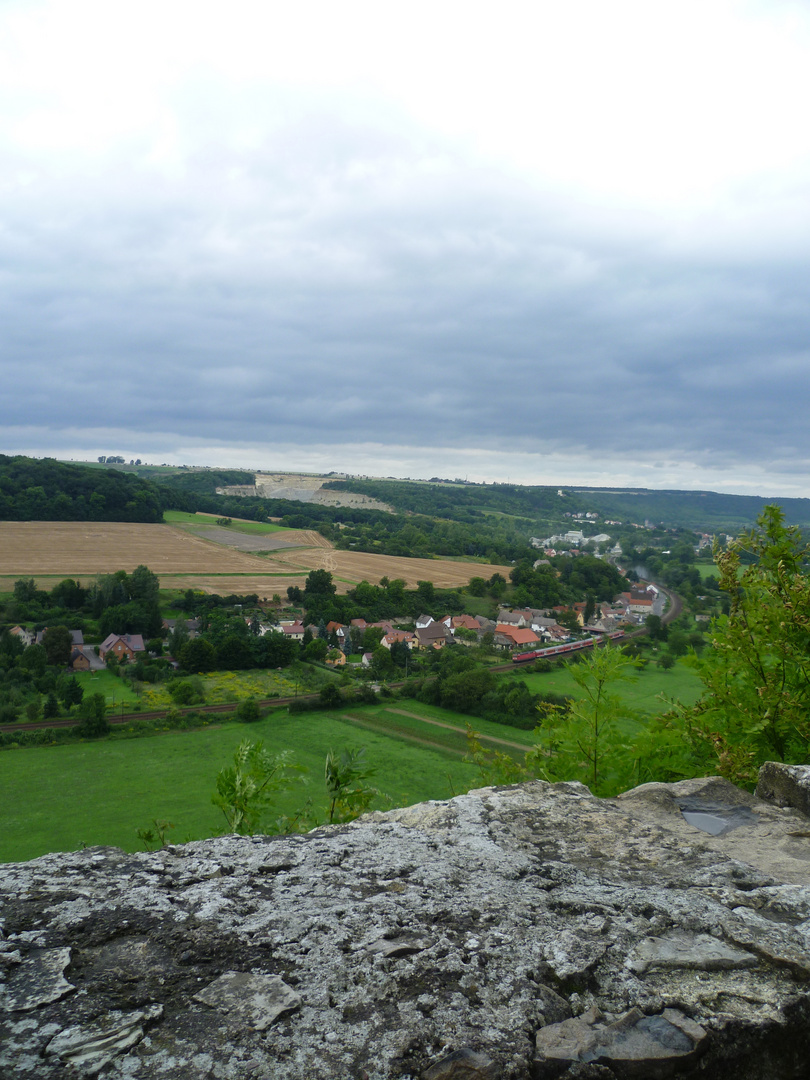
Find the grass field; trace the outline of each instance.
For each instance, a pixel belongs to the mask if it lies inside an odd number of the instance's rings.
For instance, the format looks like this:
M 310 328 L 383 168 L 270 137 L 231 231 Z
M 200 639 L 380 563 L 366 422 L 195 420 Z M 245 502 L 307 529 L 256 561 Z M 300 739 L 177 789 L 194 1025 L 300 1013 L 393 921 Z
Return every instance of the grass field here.
M 169 524 L 182 524 L 193 525 L 208 528 L 215 524 L 219 515 L 200 513 L 190 513 L 170 510 L 164 512 L 164 521 Z M 276 524 L 254 521 L 247 519 L 232 518 L 229 528 L 240 533 L 260 535 L 276 533 L 292 532 Z
M 76 677 L 85 694 L 102 693 L 108 706 L 114 708 L 122 703 L 133 704 L 137 703 L 140 699 L 130 685 L 119 677 L 106 670 L 75 673 Z
M 336 677 L 330 673 L 305 663 L 278 672 L 262 669 L 234 672 L 224 671 L 196 676 L 203 688 L 205 704 L 214 704 L 242 701 L 250 697 L 262 699 L 278 696 L 290 696 L 297 692 L 314 691 Z M 140 700 L 145 711 L 159 710 L 172 707 L 173 701 L 164 682 L 151 685 L 143 685 Z
M 0 811 L 0 861 L 22 861 L 54 850 L 73 850 L 82 845 L 112 844 L 132 851 L 140 848 L 135 829 L 148 827 L 154 818 L 169 820 L 177 826 L 170 835 L 173 842 L 209 836 L 224 828 L 224 819 L 210 801 L 218 770 L 231 763 L 234 751 L 243 739 L 263 739 L 269 750 L 289 749 L 297 762 L 307 767 L 309 783 L 278 798 L 278 812 L 294 813 L 310 796 L 317 807 L 327 804 L 322 779 L 325 750 L 366 746 L 367 761 L 377 770 L 373 782 L 401 806 L 432 798 L 445 799 L 476 784 L 476 770 L 452 750 L 409 742 L 336 715 L 320 713 L 289 714 L 281 710 L 250 726 L 229 724 L 196 732 L 169 732 L 146 738 L 16 750 L 0 752 L 0 789 L 4 794 Z
M 717 566 L 713 563 L 696 563 L 695 567 L 698 571 L 702 580 L 705 580 L 710 577 L 719 578 L 719 571 Z
M 615 688 L 628 707 L 628 711 L 643 716 L 654 716 L 666 710 L 664 698 L 676 699 L 685 704 L 693 704 L 700 695 L 702 685 L 696 673 L 680 659 L 673 668 L 666 672 L 652 663 L 645 668 L 633 673 L 632 680 L 621 683 Z M 537 674 L 516 672 L 515 677 L 522 679 L 533 693 L 545 693 L 566 694 L 575 697 L 581 696 L 581 691 L 574 682 L 569 671 L 560 664 L 547 673 Z
M 533 742 L 532 733 L 405 699 L 394 699 L 363 707 L 348 706 L 334 712 L 290 714 L 284 709 L 272 710 L 268 717 L 250 726 L 228 723 L 194 732 L 165 732 L 149 737 L 3 751 L 0 755 L 0 861 L 24 860 L 54 850 L 71 850 L 82 844 L 111 844 L 135 851 L 139 846 L 135 829 L 148 827 L 154 817 L 174 822 L 171 839 L 176 842 L 215 834 L 224 824 L 210 800 L 218 770 L 231 762 L 234 750 L 243 739 L 262 739 L 272 751 L 287 749 L 309 770 L 309 785 L 280 796 L 277 812 L 291 814 L 310 796 L 318 806 L 325 802 L 322 784 L 323 757 L 327 749 L 366 746 L 368 761 L 378 770 L 373 782 L 392 798 L 394 806 L 449 797 L 481 782 L 474 767 L 465 761 L 467 723 L 479 733 L 482 744 L 520 759 Z M 697 699 L 701 685 L 693 671 L 680 662 L 669 672 L 651 666 L 639 673 L 636 681 L 620 686 L 628 706 L 627 731 L 665 708 L 661 694 L 688 702 Z M 234 700 L 264 688 L 249 681 L 255 673 L 211 676 L 206 681 L 208 699 Z M 557 668 L 546 674 L 514 673 L 536 692 L 578 693 L 568 671 Z M 96 677 L 103 689 L 105 678 L 124 691 L 123 683 L 104 671 Z

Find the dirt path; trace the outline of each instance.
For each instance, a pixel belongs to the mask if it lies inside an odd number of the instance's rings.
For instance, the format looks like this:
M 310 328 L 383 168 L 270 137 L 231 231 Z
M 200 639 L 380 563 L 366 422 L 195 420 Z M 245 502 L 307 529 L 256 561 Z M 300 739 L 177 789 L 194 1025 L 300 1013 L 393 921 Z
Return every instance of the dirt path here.
M 390 712 L 410 718 L 418 720 L 424 723 L 459 732 L 461 729 L 454 725 L 436 720 L 427 718 L 401 709 L 389 709 Z M 531 748 L 527 745 L 479 733 L 478 740 L 495 743 L 513 748 L 517 748 L 525 753 Z
M 393 732 L 395 737 L 432 749 L 448 753 L 463 759 L 466 755 L 465 751 L 456 750 L 443 744 L 418 737 L 402 731 Z M 347 714 L 342 714 L 341 719 L 379 734 L 391 736 L 391 732 L 386 730 L 385 724 L 363 719 Z

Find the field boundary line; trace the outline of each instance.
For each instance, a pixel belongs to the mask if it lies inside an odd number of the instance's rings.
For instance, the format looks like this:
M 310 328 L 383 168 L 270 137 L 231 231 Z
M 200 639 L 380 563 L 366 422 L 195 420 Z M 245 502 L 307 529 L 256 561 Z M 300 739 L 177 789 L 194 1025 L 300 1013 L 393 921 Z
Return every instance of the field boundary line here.
M 348 714 L 341 714 L 340 719 L 390 738 L 399 738 L 405 741 L 421 745 L 427 748 L 450 754 L 465 759 L 466 751 L 457 750 L 439 743 L 400 731 L 393 731 L 387 730 L 384 724 L 361 718 Z
M 459 732 L 463 730 L 455 725 L 422 716 L 401 709 L 391 708 L 386 711 L 424 722 L 429 724 Z M 525 753 L 532 748 L 528 745 L 519 743 L 494 736 L 477 733 L 478 740 L 483 740 L 503 745 L 521 750 Z

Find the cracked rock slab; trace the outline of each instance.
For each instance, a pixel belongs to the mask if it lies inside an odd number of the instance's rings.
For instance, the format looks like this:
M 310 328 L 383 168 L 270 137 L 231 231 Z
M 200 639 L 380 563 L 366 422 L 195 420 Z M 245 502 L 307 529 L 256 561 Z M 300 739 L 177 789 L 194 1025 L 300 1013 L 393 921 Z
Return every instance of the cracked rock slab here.
M 144 1024 L 159 1019 L 163 1011 L 162 1006 L 158 1005 L 145 1010 L 126 1014 L 114 1011 L 92 1023 L 69 1027 L 57 1035 L 47 1044 L 46 1053 L 55 1056 L 72 1065 L 84 1075 L 92 1076 L 102 1070 L 110 1061 L 135 1045 L 144 1037 Z
M 29 1011 L 58 1000 L 74 990 L 74 986 L 64 978 L 63 973 L 70 963 L 71 949 L 66 947 L 51 949 L 34 949 L 12 969 L 7 983 L 0 986 L 0 1008 L 9 1011 Z
M 649 937 L 640 942 L 627 961 L 627 967 L 637 973 L 642 974 L 651 968 L 672 969 L 677 968 L 710 971 L 756 967 L 758 960 L 753 954 L 733 947 L 706 934 L 674 933 L 665 937 Z
M 661 1014 L 649 1016 L 634 1008 L 610 1023 L 598 1009 L 592 1008 L 580 1017 L 541 1029 L 536 1035 L 536 1077 L 552 1076 L 554 1071 L 543 1070 L 544 1063 L 559 1062 L 567 1064 L 576 1062 L 602 1064 L 611 1069 L 613 1075 L 622 1078 L 638 1077 L 644 1080 L 658 1080 L 675 1075 L 696 1058 L 707 1036 L 706 1030 L 675 1009 L 665 1009 Z
M 303 999 L 277 976 L 230 971 L 224 974 L 204 990 L 195 995 L 196 1000 L 215 1008 L 224 1013 L 236 1024 L 246 1026 L 256 1031 L 265 1031 L 281 1014 L 299 1008 Z
M 648 785 L 617 799 L 596 799 L 582 785 L 535 782 L 473 791 L 456 798 L 294 836 L 225 836 L 135 856 L 109 849 L 55 854 L 23 864 L 0 864 L 0 989 L 0 1077 L 4 1080 L 66 1080 L 96 1071 L 112 1080 L 511 1080 L 659 1080 L 806 1080 L 810 1046 L 810 827 L 798 810 L 764 802 L 714 777 L 670 785 Z M 746 823 L 719 837 L 688 826 L 679 804 L 691 798 L 749 810 Z

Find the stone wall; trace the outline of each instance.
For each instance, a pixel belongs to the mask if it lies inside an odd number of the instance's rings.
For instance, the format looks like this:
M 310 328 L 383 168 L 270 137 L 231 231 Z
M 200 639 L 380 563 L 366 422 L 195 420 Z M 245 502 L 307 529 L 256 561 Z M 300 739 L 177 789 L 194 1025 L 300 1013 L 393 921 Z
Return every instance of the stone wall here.
M 45 1080 L 92 1075 L 140 1080 L 208 1078 L 272 1080 L 477 1080 L 697 1076 L 721 1080 L 786 1080 L 807 1075 L 810 1046 L 810 823 L 782 790 L 780 807 L 715 779 L 643 786 L 615 800 L 598 800 L 579 784 L 533 784 L 475 791 L 444 803 L 428 803 L 293 837 L 226 837 L 135 856 L 105 847 L 0 867 L 0 1077 Z

